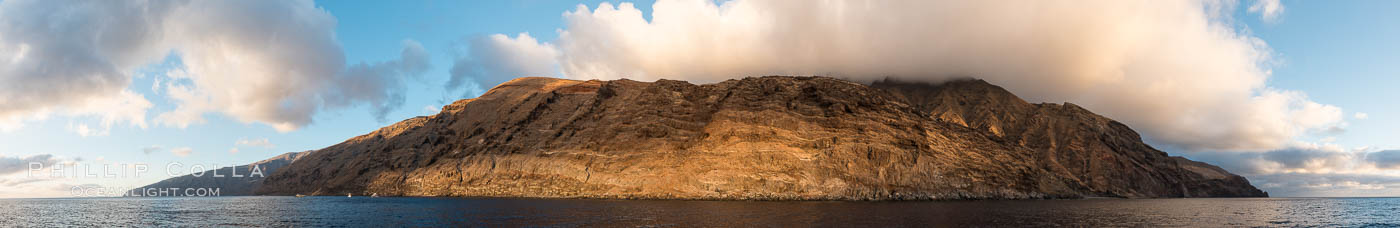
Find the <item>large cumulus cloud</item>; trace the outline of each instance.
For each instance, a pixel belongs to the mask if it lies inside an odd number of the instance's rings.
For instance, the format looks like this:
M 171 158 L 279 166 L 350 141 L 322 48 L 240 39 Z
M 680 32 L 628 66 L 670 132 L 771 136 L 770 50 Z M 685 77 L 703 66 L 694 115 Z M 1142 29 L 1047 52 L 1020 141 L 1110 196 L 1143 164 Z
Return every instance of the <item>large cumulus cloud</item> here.
M 137 5 L 122 1 L 78 1 L 72 2 L 15 0 L 0 2 L 0 130 L 15 130 L 26 120 L 42 119 L 54 113 L 101 116 L 106 126 L 119 121 L 145 127 L 145 109 L 151 106 L 148 100 L 125 89 L 132 79 L 126 74 L 143 61 L 161 55 L 159 37 L 163 32 L 161 28 L 151 25 L 151 21 L 165 17 L 166 4 L 158 3 Z
M 125 122 L 144 127 L 150 102 L 143 96 L 127 95 L 133 69 L 163 60 L 167 56 L 177 56 L 181 65 L 167 76 L 164 92 L 177 104 L 175 110 L 157 115 L 156 121 L 162 124 L 181 127 L 201 122 L 206 113 L 222 113 L 244 122 L 264 123 L 284 132 L 312 123 L 312 116 L 320 110 L 365 104 L 380 118 L 402 104 L 404 90 L 399 78 L 421 74 L 428 65 L 426 53 L 418 43 L 406 42 L 402 59 L 347 65 L 341 46 L 335 39 L 336 18 L 309 0 L 198 1 L 58 1 L 12 0 L 0 2 L 0 57 L 0 107 L 0 125 L 12 128 L 26 120 L 43 118 L 51 113 L 74 115 L 100 115 L 105 123 Z M 128 111 L 85 113 L 91 107 L 114 103 Z
M 1030 100 L 1046 102 L 1071 101 L 1132 125 L 1156 142 L 1192 151 L 1216 150 L 1263 151 L 1282 148 L 1299 136 L 1342 126 L 1341 109 L 1311 101 L 1302 93 L 1267 86 L 1271 66 L 1275 64 L 1268 46 L 1242 29 L 1229 17 L 1238 4 L 1232 1 L 1056 1 L 1042 2 L 960 1 L 752 1 L 661 0 L 654 4 L 650 21 L 630 3 L 581 6 L 562 15 L 566 24 L 556 41 L 533 43 L 531 37 L 495 35 L 471 47 L 484 51 L 467 59 L 514 60 L 513 56 L 557 56 L 551 59 L 519 58 L 548 64 L 458 62 L 499 69 L 477 70 L 487 75 L 454 75 L 454 80 L 474 76 L 486 88 L 508 77 L 561 75 L 581 79 L 680 79 L 703 82 L 762 75 L 826 75 L 868 81 L 889 77 L 936 82 L 959 77 L 978 77 L 1003 86 Z M 1249 5 L 1251 10 L 1273 19 L 1283 7 L 1271 1 Z

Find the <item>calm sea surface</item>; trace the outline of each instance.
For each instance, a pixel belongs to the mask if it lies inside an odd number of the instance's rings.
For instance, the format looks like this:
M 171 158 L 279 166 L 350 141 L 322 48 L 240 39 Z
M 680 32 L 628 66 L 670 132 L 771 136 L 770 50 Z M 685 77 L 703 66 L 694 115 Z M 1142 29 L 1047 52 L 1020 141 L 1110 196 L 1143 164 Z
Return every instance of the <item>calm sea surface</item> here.
M 206 198 L 90 198 L 68 199 L 0 199 L 0 226 L 52 227 L 58 226 L 311 226 L 377 227 L 392 226 L 706 226 L 777 227 L 810 226 L 861 227 L 918 226 L 1300 226 L 1400 227 L 1400 198 L 1279 198 L 1257 199 L 1095 199 L 1071 200 L 920 202 L 788 202 L 605 200 L 477 198 L 210 197 Z

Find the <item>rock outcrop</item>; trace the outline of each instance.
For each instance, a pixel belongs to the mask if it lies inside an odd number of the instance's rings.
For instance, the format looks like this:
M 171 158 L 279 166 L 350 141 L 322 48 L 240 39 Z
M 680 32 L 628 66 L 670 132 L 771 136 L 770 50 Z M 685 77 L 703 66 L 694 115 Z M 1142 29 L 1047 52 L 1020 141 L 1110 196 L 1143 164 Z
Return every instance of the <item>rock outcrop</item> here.
M 314 152 L 313 151 L 291 152 L 246 165 L 226 167 L 211 170 L 196 174 L 190 174 L 171 178 L 126 192 L 126 196 L 162 196 L 157 194 L 146 192 L 159 192 L 146 190 L 148 189 L 181 189 L 200 188 L 218 191 L 219 196 L 245 196 L 254 195 L 254 191 L 260 187 L 266 177 L 281 168 L 293 163 L 298 159 Z M 176 190 L 174 195 L 163 195 L 166 196 L 178 196 L 184 192 Z
M 581 81 L 546 78 L 520 78 L 495 87 L 478 98 L 462 100 L 444 107 L 439 114 L 409 119 L 316 152 L 268 176 L 256 193 L 278 195 L 305 194 L 321 195 L 470 196 L 702 199 L 840 199 L 844 200 L 1072 198 L 1090 196 L 1119 197 L 1236 197 L 1267 196 L 1242 178 L 1210 165 L 1170 156 L 1143 143 L 1138 134 L 1125 125 L 1070 104 L 1031 104 L 996 86 L 975 79 L 935 84 L 885 81 L 867 85 L 832 78 L 771 76 L 696 85 L 681 81 Z

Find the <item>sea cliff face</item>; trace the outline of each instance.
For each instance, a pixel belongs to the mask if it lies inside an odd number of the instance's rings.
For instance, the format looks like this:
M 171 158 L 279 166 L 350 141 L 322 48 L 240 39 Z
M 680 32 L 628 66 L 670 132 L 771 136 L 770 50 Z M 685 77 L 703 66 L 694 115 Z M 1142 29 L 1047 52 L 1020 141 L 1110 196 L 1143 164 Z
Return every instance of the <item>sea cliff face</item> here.
M 680 81 L 581 81 L 546 78 L 520 78 L 495 87 L 478 98 L 456 101 L 437 115 L 412 118 L 318 151 L 272 173 L 255 192 L 276 195 L 306 194 L 323 195 L 571 197 L 692 199 L 840 199 L 844 200 L 1072 198 L 1090 196 L 1123 197 L 1236 197 L 1267 196 L 1240 177 L 1210 165 L 1170 156 L 1143 143 L 1137 133 L 1125 125 L 1070 104 L 1030 104 L 999 87 L 975 80 L 955 81 L 937 85 L 886 81 L 867 85 L 830 78 L 769 76 L 698 85 Z

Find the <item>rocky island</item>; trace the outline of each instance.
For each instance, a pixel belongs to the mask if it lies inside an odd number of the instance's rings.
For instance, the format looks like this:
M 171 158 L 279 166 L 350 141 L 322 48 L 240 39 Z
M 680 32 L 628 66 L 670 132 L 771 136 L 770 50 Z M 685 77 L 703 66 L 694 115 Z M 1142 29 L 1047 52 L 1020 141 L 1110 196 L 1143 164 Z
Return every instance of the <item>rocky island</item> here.
M 303 152 L 290 152 L 246 165 L 226 167 L 171 178 L 155 183 L 126 191 L 123 196 L 163 196 L 159 194 L 148 194 L 148 192 L 155 192 L 162 189 L 201 189 L 218 190 L 217 196 L 247 196 L 254 195 L 254 191 L 260 187 L 266 176 L 306 155 L 313 153 L 315 151 L 305 151 Z M 178 190 L 175 195 L 165 195 L 168 196 L 180 196 Z
M 311 153 L 264 178 L 255 193 L 270 195 L 484 196 L 509 197 L 795 200 L 1023 199 L 1097 197 L 1153 198 L 1162 197 L 1267 197 L 1244 178 L 1211 165 L 1169 155 L 1144 143 L 1132 128 L 1072 104 L 1032 104 L 999 87 L 980 80 L 959 80 L 936 84 L 887 81 L 864 84 L 824 77 L 767 76 L 746 78 L 702 85 L 670 80 L 651 82 L 519 78 L 495 87 L 479 97 L 454 102 L 435 115 L 412 118 Z

